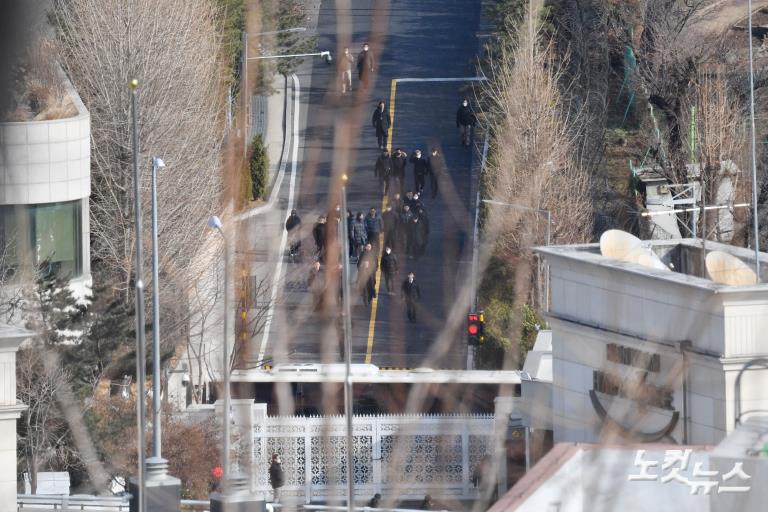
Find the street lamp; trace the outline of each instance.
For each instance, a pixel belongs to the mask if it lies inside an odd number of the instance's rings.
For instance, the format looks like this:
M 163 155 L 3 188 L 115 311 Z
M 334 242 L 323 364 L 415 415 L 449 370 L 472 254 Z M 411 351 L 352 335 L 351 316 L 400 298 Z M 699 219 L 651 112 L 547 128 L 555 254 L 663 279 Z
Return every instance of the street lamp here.
M 483 199 L 482 202 L 493 205 L 523 210 L 545 216 L 547 221 L 546 242 L 547 247 L 551 244 L 551 210 L 535 208 L 523 205 L 509 203 L 487 199 Z M 545 291 L 545 311 L 549 312 L 549 283 L 550 279 L 549 268 L 547 265 Z
M 270 57 L 248 57 L 248 40 L 249 34 L 243 31 L 242 38 L 242 44 L 243 48 L 242 55 L 242 81 L 243 85 L 242 92 L 244 99 L 244 106 L 243 110 L 244 120 L 243 128 L 244 132 L 243 141 L 243 159 L 247 156 L 249 125 L 248 121 L 250 110 L 250 93 L 248 87 L 248 68 L 247 66 L 248 60 L 256 60 Z M 294 27 L 294 28 L 258 33 L 252 36 L 260 36 L 284 33 L 297 33 L 306 31 L 306 27 Z M 326 55 L 326 61 L 329 65 L 332 60 L 329 52 L 320 52 Z M 271 58 L 283 58 L 280 55 Z
M 322 51 L 318 52 L 295 54 L 273 55 L 253 57 L 249 57 L 245 60 L 256 60 L 271 59 L 307 57 L 312 56 L 319 56 L 324 58 L 327 64 L 332 63 L 333 59 L 331 55 L 330 51 Z
M 157 466 L 161 469 L 164 465 L 161 456 L 161 409 L 160 348 L 160 323 L 159 298 L 158 243 L 157 198 L 157 171 L 166 167 L 162 159 L 156 157 L 151 160 L 151 209 L 152 231 L 152 271 L 153 305 L 153 336 L 152 355 L 153 359 L 152 400 L 153 449 L 152 458 L 147 461 L 148 466 Z
M 294 33 L 305 32 L 307 29 L 304 27 L 294 27 L 294 28 L 272 31 L 263 32 L 254 34 L 251 35 L 256 36 L 273 35 L 283 33 Z
M 758 209 L 756 158 L 755 114 L 754 87 L 753 55 L 752 34 L 752 1 L 748 0 L 748 37 L 749 49 L 748 53 L 749 59 L 750 112 L 751 138 L 752 191 L 753 222 L 755 261 L 755 268 L 758 284 L 761 280 L 760 275 Z
M 228 292 L 229 276 L 229 252 L 228 241 L 223 229 L 223 225 L 219 217 L 212 215 L 208 221 L 208 227 L 217 230 L 222 237 L 224 245 L 224 297 L 223 336 L 222 345 L 223 359 L 222 376 L 224 391 L 224 399 L 222 419 L 223 425 L 223 462 L 224 476 L 223 480 L 225 493 L 227 490 L 227 481 L 231 478 L 230 465 L 230 404 L 231 400 L 230 391 L 229 361 L 228 338 L 228 320 L 229 296 Z
M 137 478 L 138 482 L 138 512 L 146 512 L 145 477 L 145 436 L 144 432 L 145 424 L 145 364 L 144 303 L 142 224 L 139 163 L 139 154 L 137 96 L 138 80 L 132 79 L 129 84 L 131 93 L 132 129 L 132 149 L 135 237 L 135 273 L 134 278 L 135 290 L 136 331 L 137 410 L 138 464 Z

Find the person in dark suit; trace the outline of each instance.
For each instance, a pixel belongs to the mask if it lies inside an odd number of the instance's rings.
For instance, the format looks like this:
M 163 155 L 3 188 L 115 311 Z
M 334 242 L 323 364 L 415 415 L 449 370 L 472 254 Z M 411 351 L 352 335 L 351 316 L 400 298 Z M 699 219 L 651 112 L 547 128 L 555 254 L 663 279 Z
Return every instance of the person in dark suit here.
M 378 142 L 378 147 L 382 150 L 386 149 L 387 143 L 388 131 L 391 125 L 391 118 L 384 101 L 380 100 L 377 105 L 377 106 L 372 115 L 372 124 L 375 129 Z
M 413 272 L 409 272 L 401 287 L 401 293 L 404 300 L 405 300 L 408 320 L 411 322 L 416 322 L 416 305 L 421 297 L 419 285 L 415 281 L 415 276 Z

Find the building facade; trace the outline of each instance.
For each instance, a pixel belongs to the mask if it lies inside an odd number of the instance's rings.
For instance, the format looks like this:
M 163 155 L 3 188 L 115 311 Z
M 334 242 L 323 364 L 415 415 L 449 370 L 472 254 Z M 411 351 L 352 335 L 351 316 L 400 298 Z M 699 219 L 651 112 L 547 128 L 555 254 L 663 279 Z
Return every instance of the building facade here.
M 12 279 L 19 269 L 28 264 L 46 274 L 53 273 L 71 280 L 73 288 L 82 288 L 90 284 L 89 206 L 90 184 L 90 115 L 75 90 L 62 74 L 62 79 L 66 81 L 66 90 L 77 111 L 75 116 L 62 119 L 0 123 L 0 237 L 5 277 Z
M 35 334 L 19 327 L 0 324 L 0 510 L 11 510 L 10 506 L 16 502 L 17 490 L 17 448 L 16 421 L 28 406 L 17 400 L 16 385 L 16 353 L 20 345 Z
M 545 247 L 536 249 L 545 257 L 551 273 L 551 303 L 548 318 L 552 331 L 552 426 L 554 442 L 592 442 L 619 437 L 633 442 L 672 442 L 686 444 L 717 444 L 734 428 L 736 400 L 735 380 L 740 369 L 750 359 L 768 355 L 768 284 L 729 286 L 715 283 L 706 277 L 701 241 L 688 239 L 646 242 L 670 269 L 653 269 L 601 256 L 598 244 Z M 757 367 L 744 373 L 741 389 L 741 410 L 768 409 L 768 371 Z M 707 250 L 725 251 L 753 267 L 753 251 L 707 241 Z M 761 254 L 761 268 L 768 269 L 768 257 Z

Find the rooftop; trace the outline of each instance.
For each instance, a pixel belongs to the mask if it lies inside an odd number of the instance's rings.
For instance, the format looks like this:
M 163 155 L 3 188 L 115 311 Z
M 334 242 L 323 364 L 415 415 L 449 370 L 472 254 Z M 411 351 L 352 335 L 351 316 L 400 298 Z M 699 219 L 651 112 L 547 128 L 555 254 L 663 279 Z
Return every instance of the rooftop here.
M 768 254 L 760 253 L 760 284 L 755 285 L 735 286 L 720 284 L 713 281 L 707 276 L 704 264 L 704 258 L 711 251 L 721 251 L 736 257 L 750 267 L 754 269 L 755 259 L 753 250 L 715 242 L 707 241 L 703 249 L 701 239 L 643 240 L 643 246 L 651 250 L 671 270 L 650 268 L 636 263 L 627 262 L 602 256 L 599 243 L 556 246 L 536 246 L 535 251 L 547 257 L 560 257 L 610 269 L 614 269 L 652 279 L 656 279 L 716 293 L 749 292 L 760 292 L 768 294 Z

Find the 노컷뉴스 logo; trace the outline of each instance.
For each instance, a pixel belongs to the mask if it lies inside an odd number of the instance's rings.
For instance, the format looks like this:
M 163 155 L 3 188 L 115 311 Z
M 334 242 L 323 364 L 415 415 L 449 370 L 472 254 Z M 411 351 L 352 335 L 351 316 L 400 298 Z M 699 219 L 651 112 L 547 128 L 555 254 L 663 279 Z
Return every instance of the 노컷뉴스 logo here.
M 717 470 L 704 469 L 704 463 L 700 461 L 695 462 L 691 476 L 686 476 L 692 451 L 691 449 L 680 450 L 676 449 L 666 450 L 663 461 L 645 459 L 646 450 L 637 450 L 633 466 L 639 468 L 639 473 L 628 475 L 628 481 L 660 481 L 665 484 L 673 481 L 689 486 L 691 495 L 695 495 L 702 491 L 706 495 L 710 494 L 716 487 L 718 494 L 748 492 L 751 487 L 748 482 L 751 478 L 742 468 L 743 462 L 736 462 L 731 470 L 721 475 Z

